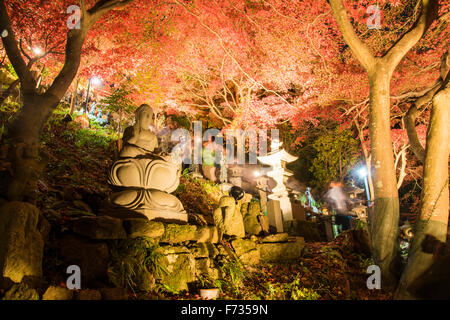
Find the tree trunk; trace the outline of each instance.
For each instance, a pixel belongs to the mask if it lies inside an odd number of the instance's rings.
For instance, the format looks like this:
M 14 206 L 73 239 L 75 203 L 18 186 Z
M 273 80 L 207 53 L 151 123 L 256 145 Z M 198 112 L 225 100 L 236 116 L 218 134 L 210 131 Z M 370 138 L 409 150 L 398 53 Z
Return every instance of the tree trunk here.
M 12 164 L 13 174 L 10 181 L 7 193 L 8 199 L 12 201 L 16 200 L 20 201 L 24 199 L 29 200 L 34 198 L 35 185 L 46 161 L 38 161 L 39 153 L 39 146 L 40 138 L 43 126 L 60 101 L 56 97 L 46 98 L 37 94 L 24 94 L 24 105 L 13 121 L 8 126 L 5 138 L 8 142 L 9 148 L 8 156 Z
M 2 93 L 0 97 L 0 105 L 4 103 L 5 100 L 9 97 L 19 84 L 20 83 L 19 79 L 17 79 L 12 83 L 11 83 L 9 87 L 3 92 Z
M 391 75 L 384 64 L 379 61 L 374 73 L 369 75 L 370 87 L 370 122 L 369 126 L 371 143 L 372 163 L 374 170 L 374 179 L 375 183 L 374 188 L 374 211 L 371 220 L 371 238 L 373 258 L 376 265 L 381 268 L 382 278 L 382 287 L 391 289 L 395 288 L 399 275 L 398 227 L 399 217 L 399 202 L 397 188 L 396 174 L 394 164 L 394 158 L 392 144 L 390 122 L 390 81 Z
M 72 93 L 72 97 L 70 107 L 69 114 L 71 114 L 72 115 L 75 110 L 75 103 L 77 99 L 77 95 L 79 82 L 79 75 L 76 79 L 74 88 Z
M 432 235 L 442 242 L 446 242 L 449 213 L 448 167 L 449 147 L 449 134 L 448 125 L 450 121 L 450 112 L 449 108 L 450 100 L 450 87 L 447 81 L 447 88 L 438 92 L 432 100 L 433 104 L 427 136 L 427 140 L 425 152 L 424 177 L 423 195 L 419 221 L 415 225 L 415 236 L 410 250 L 408 262 L 400 282 L 398 299 L 412 299 L 419 298 L 415 292 L 411 292 L 411 287 L 433 263 L 433 255 L 422 251 L 421 246 L 426 234 Z

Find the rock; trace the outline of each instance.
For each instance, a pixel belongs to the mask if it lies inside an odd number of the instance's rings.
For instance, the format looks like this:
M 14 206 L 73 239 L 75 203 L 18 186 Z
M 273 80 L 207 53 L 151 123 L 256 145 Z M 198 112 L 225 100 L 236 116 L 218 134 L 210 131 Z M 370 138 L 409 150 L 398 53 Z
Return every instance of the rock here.
M 188 290 L 188 283 L 195 281 L 195 260 L 192 254 L 184 253 L 172 253 L 164 256 L 161 260 L 161 265 L 169 272 L 163 276 L 160 283 L 162 283 L 173 291 L 178 292 L 185 290 Z
M 209 258 L 201 258 L 199 259 L 195 259 L 195 274 L 197 278 L 197 279 L 202 276 L 206 276 L 210 279 L 214 280 L 222 278 L 222 275 L 220 271 L 214 265 L 214 260 Z
M 110 244 L 111 259 L 108 266 L 108 274 L 109 282 L 118 287 L 127 288 L 140 291 L 151 291 L 154 287 L 156 274 L 153 274 L 153 267 L 157 273 L 161 258 L 159 258 L 160 252 L 154 252 L 159 249 L 151 238 L 138 238 L 120 240 Z
M 195 273 L 197 277 L 201 275 L 209 275 L 209 271 L 211 263 L 209 258 L 201 258 L 199 259 L 195 259 Z
M 289 237 L 288 233 L 277 233 L 279 234 L 274 234 L 264 237 L 262 240 L 263 243 L 270 243 L 283 242 L 287 242 L 289 238 Z
M 260 263 L 260 253 L 259 248 L 254 249 L 256 250 L 252 250 L 239 256 L 240 261 L 245 265 L 256 265 Z
M 101 216 L 97 217 L 84 217 L 72 220 L 70 224 L 70 227 L 74 232 L 92 239 L 125 239 L 127 235 L 123 227 L 122 220 L 106 216 Z
M 80 290 L 75 294 L 76 300 L 101 300 L 102 298 L 101 292 L 97 290 L 87 289 L 83 289 L 85 290 Z
M 102 288 L 100 290 L 102 297 L 103 300 L 128 300 L 129 296 L 126 289 L 122 288 Z
M 43 295 L 43 300 L 72 300 L 74 295 L 73 291 L 66 288 L 60 287 L 51 286 L 50 285 Z
M 236 253 L 239 259 L 243 264 L 250 265 L 258 264 L 260 260 L 260 253 L 255 242 L 251 240 L 245 239 L 236 239 L 231 242 L 232 246 Z
M 161 243 L 169 243 L 171 244 L 184 242 L 188 241 L 192 241 L 196 239 L 197 227 L 190 225 L 170 224 L 166 224 L 164 234 L 160 240 Z
M 258 217 L 260 214 L 260 206 L 259 202 L 250 202 L 248 205 L 248 211 L 243 215 L 243 219 L 246 233 L 253 235 L 257 235 L 261 233 L 262 229 L 258 219 Z M 243 206 L 245 205 L 244 203 Z
M 86 287 L 89 284 L 97 280 L 100 281 L 107 279 L 107 271 L 109 256 L 110 258 L 108 247 L 106 243 L 99 243 L 76 236 L 72 235 L 67 235 L 58 241 L 58 246 L 61 257 L 67 266 L 74 265 L 78 265 L 81 270 L 81 281 L 82 287 Z
M 158 238 L 163 235 L 165 231 L 164 224 L 160 222 L 153 221 L 149 221 L 146 219 L 129 219 L 124 221 L 124 226 L 128 234 L 128 237 L 131 238 L 143 237 Z
M 198 243 L 193 246 L 189 248 L 191 252 L 195 258 L 212 258 L 216 257 L 219 253 L 219 252 L 215 246 L 211 243 Z
M 42 264 L 44 243 L 42 236 L 37 227 L 39 216 L 39 209 L 28 203 L 14 201 L 4 204 L 0 209 L 0 266 L 1 276 L 8 278 L 17 283 L 21 282 L 24 276 L 31 276 L 42 277 Z
M 208 242 L 211 243 L 218 243 L 219 239 L 219 235 L 217 227 L 213 226 L 203 226 L 201 227 L 197 227 L 196 235 L 195 236 L 195 240 L 200 243 Z
M 165 246 L 161 246 L 156 249 L 158 253 L 164 255 L 164 256 L 176 254 L 190 254 L 191 252 L 187 247 L 183 246 L 177 246 L 163 245 Z
M 256 248 L 256 244 L 252 240 L 242 239 L 237 239 L 232 241 L 231 242 L 232 246 L 234 249 L 238 257 L 252 250 L 255 250 Z
M 273 262 L 291 260 L 297 259 L 301 256 L 304 245 L 304 239 L 301 237 L 296 237 L 295 241 L 291 242 L 279 243 L 262 243 L 257 245 L 260 251 L 260 260 L 267 262 Z
M 39 296 L 38 291 L 30 287 L 23 282 L 19 284 L 14 284 L 5 294 L 3 298 L 3 300 L 39 300 Z

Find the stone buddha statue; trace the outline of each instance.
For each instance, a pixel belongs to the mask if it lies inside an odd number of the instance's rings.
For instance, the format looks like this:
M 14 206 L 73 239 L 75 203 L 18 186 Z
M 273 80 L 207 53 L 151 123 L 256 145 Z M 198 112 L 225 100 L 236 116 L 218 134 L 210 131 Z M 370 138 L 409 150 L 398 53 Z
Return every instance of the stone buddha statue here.
M 179 199 L 170 194 L 178 188 L 181 170 L 180 164 L 171 162 L 171 157 L 158 151 L 158 141 L 156 136 L 150 129 L 153 119 L 153 110 L 149 105 L 143 104 L 135 111 L 135 124 L 125 129 L 123 137 L 124 144 L 120 154 L 119 160 L 114 163 L 109 174 L 109 183 L 125 190 L 113 194 L 109 200 L 112 205 L 119 208 L 130 210 L 143 214 L 151 220 L 158 218 L 173 220 L 187 221 L 187 215 Z
M 149 105 L 143 104 L 135 112 L 136 117 L 134 126 L 125 129 L 123 137 L 124 146 L 120 153 L 120 157 L 131 157 L 133 158 L 141 155 L 152 154 L 158 146 L 158 141 L 156 135 L 149 129 L 153 121 L 153 109 Z

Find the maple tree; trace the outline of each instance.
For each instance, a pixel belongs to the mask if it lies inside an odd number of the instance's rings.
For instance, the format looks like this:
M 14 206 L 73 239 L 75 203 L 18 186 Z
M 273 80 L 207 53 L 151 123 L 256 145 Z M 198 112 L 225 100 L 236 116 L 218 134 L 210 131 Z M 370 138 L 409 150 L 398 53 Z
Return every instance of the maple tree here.
M 4 50 L 17 73 L 24 99 L 24 105 L 15 122 L 11 123 L 7 136 L 26 145 L 19 153 L 11 152 L 15 172 L 23 172 L 12 185 L 10 198 L 18 196 L 30 172 L 21 169 L 29 166 L 23 162 L 35 157 L 42 126 L 71 85 L 74 92 L 94 75 L 102 78 L 106 93 L 113 96 L 123 84 L 132 89 L 123 98 L 137 105 L 145 102 L 154 105 L 157 112 L 186 115 L 190 120 L 199 119 L 208 122 L 208 126 L 225 129 L 246 128 L 286 128 L 286 136 L 292 136 L 291 143 L 300 146 L 305 136 L 304 129 L 317 126 L 323 119 L 340 121 L 344 128 L 353 128 L 360 142 L 366 164 L 371 168 L 369 177 L 371 193 L 375 195 L 373 234 L 375 262 L 382 267 L 384 283 L 396 283 L 398 269 L 393 263 L 397 255 L 396 243 L 399 210 L 397 189 L 409 178 L 414 155 L 422 163 L 426 163 L 426 134 L 429 115 L 442 120 L 440 100 L 445 99 L 445 64 L 439 60 L 445 57 L 445 39 L 448 35 L 448 1 L 377 1 L 381 14 L 380 29 L 368 29 L 371 1 L 337 0 L 302 1 L 291 3 L 280 0 L 246 1 L 209 1 L 205 0 L 165 2 L 149 1 L 85 1 L 80 30 L 67 30 L 67 11 L 70 1 L 9 0 L 1 2 L 0 26 L 10 34 L 3 38 Z M 437 191 L 426 188 L 424 192 L 424 203 L 430 200 Z M 431 164 L 431 157 L 428 163 L 442 173 L 443 163 Z M 128 7 L 102 14 L 112 8 L 126 3 Z M 441 204 L 439 219 L 444 221 L 445 204 Z M 429 154 L 442 151 L 432 144 Z M 434 102 L 431 112 L 427 108 Z
M 84 41 L 90 29 L 101 16 L 112 9 L 126 4 L 131 1 L 116 1 L 112 0 L 89 3 L 80 0 L 80 8 L 81 14 L 79 22 L 79 28 L 72 28 L 67 31 L 67 39 L 65 46 L 64 64 L 48 89 L 42 95 L 36 90 L 37 82 L 24 59 L 27 55 L 25 51 L 20 49 L 20 43 L 15 36 L 14 25 L 11 21 L 6 1 L 0 1 L 0 29 L 6 31 L 6 36 L 2 37 L 4 48 L 12 65 L 20 81 L 23 98 L 23 106 L 13 121 L 9 123 L 5 139 L 11 141 L 9 154 L 11 158 L 13 172 L 8 191 L 8 199 L 17 200 L 23 199 L 25 190 L 32 176 L 38 174 L 36 164 L 39 153 L 39 143 L 43 125 L 56 107 L 72 82 L 78 70 Z M 66 3 L 62 2 L 56 3 L 47 1 L 46 6 L 40 6 L 36 3 L 33 19 L 41 19 L 40 12 L 44 15 L 49 7 L 58 8 L 53 13 L 57 15 L 66 11 Z M 30 21 L 28 25 L 35 29 L 35 25 Z M 14 16 L 20 21 L 21 16 Z M 30 16 L 25 14 L 24 19 Z M 62 21 L 66 22 L 65 16 Z M 55 47 L 51 45 L 50 50 Z M 51 33 L 48 38 L 52 38 Z

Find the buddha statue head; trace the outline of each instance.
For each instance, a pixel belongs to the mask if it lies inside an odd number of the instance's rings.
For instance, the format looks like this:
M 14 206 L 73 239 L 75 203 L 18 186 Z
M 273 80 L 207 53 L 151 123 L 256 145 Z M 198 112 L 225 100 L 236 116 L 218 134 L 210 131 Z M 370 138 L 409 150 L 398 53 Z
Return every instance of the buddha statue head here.
M 152 107 L 151 107 L 147 104 L 141 104 L 135 112 L 135 118 L 136 122 L 135 125 L 141 129 L 143 129 L 148 130 L 150 126 L 153 122 L 153 117 L 154 113 Z

